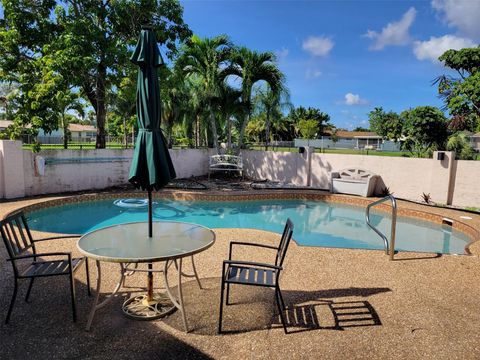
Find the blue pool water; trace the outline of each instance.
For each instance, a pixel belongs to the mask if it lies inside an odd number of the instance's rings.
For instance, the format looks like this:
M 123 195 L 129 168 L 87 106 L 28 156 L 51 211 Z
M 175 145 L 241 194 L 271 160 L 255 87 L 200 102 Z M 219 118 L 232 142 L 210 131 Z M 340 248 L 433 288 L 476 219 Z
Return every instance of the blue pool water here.
M 368 249 L 383 249 L 383 242 L 365 223 L 364 208 L 319 201 L 289 200 L 273 200 L 230 202 L 184 201 L 162 200 L 155 201 L 153 214 L 154 220 L 167 220 L 191 222 L 214 228 L 253 228 L 281 233 L 286 220 L 289 216 L 295 225 L 294 238 L 299 245 L 329 247 Z M 113 199 L 108 200 L 84 202 L 52 207 L 28 213 L 29 222 L 32 229 L 51 232 L 82 234 L 97 229 L 119 223 L 147 220 L 147 207 L 127 208 L 115 205 Z M 397 223 L 396 250 L 405 251 L 462 254 L 470 239 L 465 235 L 449 227 L 411 218 L 399 217 Z M 390 218 L 386 214 L 372 212 L 371 217 L 373 223 L 389 238 Z

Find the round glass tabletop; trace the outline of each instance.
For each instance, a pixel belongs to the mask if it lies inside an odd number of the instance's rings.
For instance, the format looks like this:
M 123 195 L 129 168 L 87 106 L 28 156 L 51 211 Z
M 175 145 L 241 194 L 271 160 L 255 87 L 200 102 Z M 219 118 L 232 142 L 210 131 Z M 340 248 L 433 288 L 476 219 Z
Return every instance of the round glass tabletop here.
M 89 232 L 81 237 L 76 244 L 78 248 L 85 256 L 98 260 L 112 262 L 151 262 L 168 260 L 192 255 L 211 247 L 215 241 L 215 235 L 212 230 L 203 226 L 191 223 L 167 221 L 153 222 L 153 238 L 148 238 L 148 222 L 135 222 L 116 225 Z

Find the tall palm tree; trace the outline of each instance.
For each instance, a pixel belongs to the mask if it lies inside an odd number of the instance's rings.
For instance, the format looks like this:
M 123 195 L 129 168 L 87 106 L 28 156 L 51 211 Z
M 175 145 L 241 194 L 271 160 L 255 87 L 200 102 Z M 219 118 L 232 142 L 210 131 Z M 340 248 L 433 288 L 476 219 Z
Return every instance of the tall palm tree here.
M 205 98 L 209 113 L 209 119 L 210 127 L 213 139 L 213 146 L 219 151 L 218 137 L 216 119 L 214 105 L 215 98 L 218 97 L 220 84 L 223 82 L 228 74 L 228 70 L 231 68 L 228 64 L 231 54 L 232 45 L 229 39 L 226 35 L 222 35 L 211 38 L 201 38 L 194 35 L 184 48 L 182 53 L 177 61 L 176 66 L 189 76 L 195 75 L 201 77 L 203 88 L 203 94 Z
M 240 130 L 238 148 L 241 149 L 243 145 L 245 130 L 253 111 L 252 98 L 253 88 L 255 84 L 261 81 L 265 81 L 268 85 L 273 93 L 277 94 L 281 92 L 284 87 L 284 75 L 279 69 L 275 62 L 276 58 L 274 54 L 270 52 L 258 52 L 244 47 L 237 48 L 233 57 L 232 73 L 242 79 L 242 97 L 243 101 L 248 108 L 243 119 Z
M 162 111 L 162 124 L 164 127 L 169 148 L 173 145 L 172 133 L 173 125 L 180 123 L 182 115 L 185 110 L 185 106 L 188 96 L 186 86 L 183 78 L 175 70 L 177 69 L 169 69 L 165 67 L 161 70 L 166 74 L 162 77 L 165 79 L 162 83 L 161 89 Z
M 202 120 L 204 120 L 205 106 L 206 99 L 203 92 L 203 82 L 199 76 L 189 76 L 184 83 L 185 99 L 183 117 L 183 125 L 186 130 L 187 136 L 191 136 L 190 140 L 192 145 L 197 148 L 197 147 L 201 146 L 201 133 L 202 128 L 207 128 Z M 205 143 L 208 144 L 208 139 L 205 139 Z
M 271 137 L 270 133 L 272 121 L 273 119 L 278 120 L 282 119 L 284 110 L 290 110 L 294 107 L 290 100 L 290 94 L 287 88 L 284 86 L 277 92 L 272 91 L 269 86 L 260 88 L 256 91 L 255 102 L 261 112 L 265 113 L 265 150 L 268 151 L 269 142 Z
M 225 124 L 227 137 L 227 149 L 232 150 L 232 120 L 235 118 L 241 118 L 246 110 L 241 98 L 242 93 L 241 90 L 236 89 L 230 86 L 224 82 L 219 89 L 219 95 L 216 99 L 216 103 L 218 107 L 218 113 L 222 118 L 222 122 Z

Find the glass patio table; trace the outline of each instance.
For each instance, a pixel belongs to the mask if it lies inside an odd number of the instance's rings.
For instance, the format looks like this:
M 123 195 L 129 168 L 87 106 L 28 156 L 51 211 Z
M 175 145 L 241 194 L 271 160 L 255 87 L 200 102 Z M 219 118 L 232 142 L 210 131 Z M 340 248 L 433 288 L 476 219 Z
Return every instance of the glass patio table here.
M 201 289 L 201 285 L 192 256 L 207 249 L 215 243 L 215 235 L 212 230 L 203 226 L 191 223 L 168 221 L 153 222 L 153 236 L 148 238 L 148 222 L 136 222 L 114 225 L 87 233 L 78 240 L 77 246 L 81 253 L 90 258 L 96 260 L 97 270 L 97 287 L 94 302 L 87 323 L 86 330 L 89 330 L 96 311 L 110 301 L 119 290 L 124 282 L 125 277 L 135 271 L 148 271 L 127 268 L 130 264 L 164 262 L 164 269 L 155 271 L 163 273 L 166 292 L 174 306 L 180 310 L 182 314 L 185 331 L 188 331 L 182 291 L 182 276 L 195 277 Z M 101 276 L 101 262 L 119 263 L 121 268 L 119 281 L 111 295 L 106 298 L 103 302 L 99 303 L 102 277 Z M 168 282 L 168 270 L 173 262 L 178 272 L 178 281 L 177 285 L 178 299 L 174 296 Z M 186 257 L 191 257 L 193 274 L 182 273 L 182 259 Z

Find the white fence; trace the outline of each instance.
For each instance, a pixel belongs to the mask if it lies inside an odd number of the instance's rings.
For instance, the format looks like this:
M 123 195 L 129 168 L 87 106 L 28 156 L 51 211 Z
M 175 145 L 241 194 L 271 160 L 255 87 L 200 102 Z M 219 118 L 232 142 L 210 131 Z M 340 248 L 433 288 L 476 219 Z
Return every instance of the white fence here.
M 477 187 L 480 176 L 480 161 L 455 161 L 452 153 L 446 152 L 443 160 L 412 158 L 314 153 L 310 147 L 303 154 L 290 152 L 266 151 L 242 151 L 245 174 L 252 179 L 267 179 L 292 184 L 324 189 L 329 189 L 331 172 L 353 166 L 367 169 L 381 176 L 382 181 L 378 185 L 377 191 L 387 186 L 397 197 L 420 201 L 423 193 L 430 194 L 434 202 L 459 206 L 480 207 L 480 192 Z M 23 149 L 20 141 L 0 141 L 0 198 L 14 198 L 44 194 L 93 189 L 100 189 L 128 183 L 128 176 L 132 154 L 132 150 L 49 150 L 36 154 Z M 169 150 L 179 179 L 206 175 L 208 170 L 208 159 L 213 151 L 206 149 Z M 45 159 L 45 174 L 41 176 L 35 166 L 35 156 L 40 156 Z

